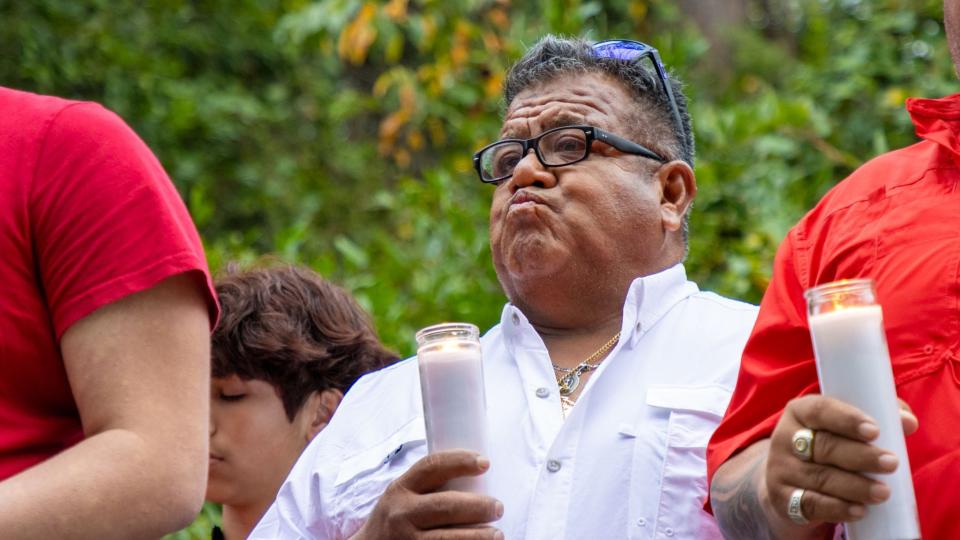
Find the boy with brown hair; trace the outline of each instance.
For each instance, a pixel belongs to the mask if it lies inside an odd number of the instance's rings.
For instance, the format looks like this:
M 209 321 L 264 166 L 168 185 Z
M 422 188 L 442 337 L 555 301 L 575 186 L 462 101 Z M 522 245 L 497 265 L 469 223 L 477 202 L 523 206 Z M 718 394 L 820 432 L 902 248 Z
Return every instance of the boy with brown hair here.
M 221 321 L 212 338 L 212 366 L 209 477 L 206 499 L 223 505 L 222 532 L 215 528 L 213 538 L 245 538 L 274 499 L 281 484 L 307 443 L 328 424 L 343 396 L 360 376 L 394 362 L 398 358 L 380 343 L 369 317 L 348 293 L 307 268 L 293 266 L 278 266 L 242 271 L 230 270 L 215 282 L 222 308 Z

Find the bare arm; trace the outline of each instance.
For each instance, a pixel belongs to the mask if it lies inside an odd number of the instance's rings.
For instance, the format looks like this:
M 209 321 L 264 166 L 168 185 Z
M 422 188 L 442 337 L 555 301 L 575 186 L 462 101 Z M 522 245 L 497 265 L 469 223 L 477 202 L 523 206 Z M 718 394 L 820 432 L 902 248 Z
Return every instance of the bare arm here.
M 748 538 L 759 540 L 773 540 L 781 538 L 831 538 L 833 530 L 833 525 L 826 525 L 814 530 L 803 530 L 789 523 L 772 510 L 768 497 L 762 487 L 770 443 L 770 439 L 763 439 L 750 446 L 724 463 L 716 472 L 711 483 L 710 501 L 719 526 L 725 538 L 737 539 Z M 779 525 L 775 531 L 773 523 Z
M 81 417 L 86 439 L 52 458 L 0 483 L 0 537 L 12 539 L 54 538 L 101 539 L 155 538 L 189 524 L 202 504 L 208 459 L 209 385 L 209 324 L 207 306 L 192 276 L 181 275 L 103 307 L 71 326 L 60 340 L 64 364 Z
M 726 538 L 753 538 L 759 540 L 773 540 L 773 535 L 765 521 L 757 518 L 763 512 L 759 499 L 759 485 L 761 472 L 769 445 L 769 439 L 765 439 L 752 445 L 727 461 L 717 469 L 711 484 L 710 500 L 713 511 L 721 530 Z

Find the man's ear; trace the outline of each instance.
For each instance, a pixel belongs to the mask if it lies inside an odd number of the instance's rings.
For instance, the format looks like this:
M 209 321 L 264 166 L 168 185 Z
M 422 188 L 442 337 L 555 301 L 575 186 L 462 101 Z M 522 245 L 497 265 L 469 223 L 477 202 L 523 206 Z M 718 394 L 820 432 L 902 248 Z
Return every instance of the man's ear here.
M 661 186 L 661 212 L 662 222 L 665 230 L 675 232 L 681 229 L 684 216 L 689 209 L 697 193 L 697 187 L 694 172 L 687 163 L 681 160 L 674 160 L 661 166 L 657 173 L 657 178 Z
M 337 389 L 330 388 L 325 390 L 313 392 L 308 398 L 304 406 L 304 434 L 307 444 L 328 424 L 343 398 L 343 393 Z

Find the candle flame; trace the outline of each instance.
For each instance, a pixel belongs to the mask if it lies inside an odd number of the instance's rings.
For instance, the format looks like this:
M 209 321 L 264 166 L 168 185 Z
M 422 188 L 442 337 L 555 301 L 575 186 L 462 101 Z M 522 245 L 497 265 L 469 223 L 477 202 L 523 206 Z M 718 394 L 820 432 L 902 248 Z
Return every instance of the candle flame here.
M 832 294 L 830 299 L 832 308 L 831 311 L 838 311 L 850 307 L 846 301 L 852 297 L 844 291 L 842 290 Z M 835 285 L 844 286 L 853 280 L 842 279 L 835 282 Z
M 446 352 L 450 352 L 455 351 L 462 348 L 457 340 L 445 340 L 439 343 L 437 350 L 439 351 Z

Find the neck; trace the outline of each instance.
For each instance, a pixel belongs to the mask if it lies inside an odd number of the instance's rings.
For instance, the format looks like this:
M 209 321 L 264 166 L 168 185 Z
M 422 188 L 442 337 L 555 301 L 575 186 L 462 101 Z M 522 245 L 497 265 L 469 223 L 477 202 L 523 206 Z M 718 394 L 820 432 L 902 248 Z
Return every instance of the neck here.
M 514 303 L 524 314 L 541 337 L 554 364 L 565 367 L 574 367 L 592 354 L 620 330 L 624 303 L 629 283 L 618 292 L 597 290 L 571 295 L 567 290 L 565 294 L 558 294 L 557 288 L 549 286 L 543 291 L 526 290 L 524 295 L 516 295 Z
M 598 321 L 589 327 L 575 329 L 534 326 L 541 337 L 549 353 L 552 362 L 558 366 L 571 368 L 576 366 L 593 354 L 619 332 L 621 327 L 622 316 L 619 312 L 617 316 Z
M 247 538 L 268 508 L 271 501 L 263 501 L 243 506 L 224 505 L 222 512 L 222 523 L 221 528 L 224 534 L 225 540 L 239 540 Z
M 532 279 L 516 276 L 508 282 L 502 283 L 512 303 L 520 309 L 541 335 L 576 334 L 590 333 L 594 330 L 606 331 L 611 325 L 618 329 L 627 292 L 635 276 L 593 275 L 590 279 L 564 280 L 557 276 L 537 276 Z
M 672 263 L 626 273 L 621 265 L 594 265 L 588 268 L 573 266 L 562 274 L 530 276 L 502 273 L 505 269 L 497 268 L 504 289 L 511 301 L 527 318 L 541 336 L 554 364 L 564 367 L 574 367 L 592 354 L 621 329 L 623 308 L 630 286 L 637 277 L 656 273 L 670 267 Z

